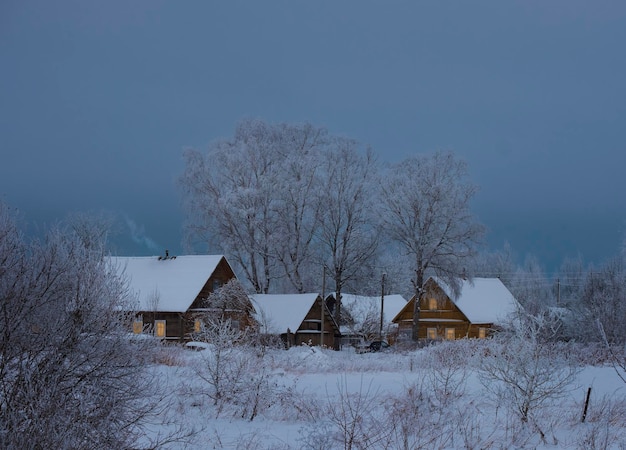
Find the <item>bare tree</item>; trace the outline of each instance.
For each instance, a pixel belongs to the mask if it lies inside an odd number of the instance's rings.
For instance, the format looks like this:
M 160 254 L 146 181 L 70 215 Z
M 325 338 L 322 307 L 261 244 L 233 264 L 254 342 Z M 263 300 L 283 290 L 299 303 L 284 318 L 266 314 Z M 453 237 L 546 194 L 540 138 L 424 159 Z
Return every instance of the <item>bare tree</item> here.
M 299 293 L 304 291 L 304 267 L 311 258 L 311 245 L 318 219 L 319 206 L 314 190 L 318 188 L 319 152 L 326 142 L 327 131 L 309 125 L 269 124 L 257 120 L 240 122 L 233 138 L 212 143 L 206 155 L 192 149 L 185 152 L 186 168 L 180 179 L 188 216 L 187 227 L 189 238 L 216 244 L 236 263 L 257 293 L 268 293 L 277 281 L 286 279 Z
M 212 320 L 226 320 L 229 314 L 234 315 L 249 313 L 252 308 L 250 300 L 249 294 L 239 280 L 233 278 L 208 296 L 203 303 L 202 307 L 210 310 L 206 318 Z
M 179 181 L 184 193 L 184 204 L 187 211 L 187 232 L 189 241 L 197 240 L 210 246 L 217 246 L 236 263 L 257 293 L 267 293 L 278 276 L 274 245 L 278 226 L 276 213 L 276 197 L 277 181 L 280 175 L 276 144 L 278 131 L 261 121 L 245 121 L 237 125 L 233 139 L 214 142 L 206 154 L 193 150 L 185 151 L 186 168 Z
M 590 272 L 585 281 L 582 297 L 583 301 L 577 311 L 582 312 L 582 318 L 588 319 L 588 323 L 595 323 L 599 321 L 602 325 L 604 336 L 598 335 L 598 330 L 592 328 L 597 342 L 599 336 L 610 344 L 623 346 L 626 342 L 626 324 L 623 319 L 626 315 L 626 269 L 623 263 L 619 258 L 609 262 L 600 270 Z
M 488 354 L 484 356 L 481 362 L 481 381 L 488 390 L 496 395 L 498 402 L 503 401 L 517 414 L 521 422 L 531 424 L 544 439 L 544 433 L 539 424 L 534 419 L 536 411 L 564 395 L 570 388 L 579 370 L 568 357 L 569 352 L 558 343 L 554 343 L 554 335 L 558 333 L 559 324 L 546 314 L 532 315 L 520 312 L 517 319 L 511 325 L 512 332 L 500 334 L 493 344 Z
M 468 180 L 467 166 L 464 162 L 455 158 L 453 154 L 438 152 L 431 156 L 422 156 L 412 157 L 390 167 L 383 179 L 382 186 L 382 219 L 385 230 L 393 241 L 397 241 L 413 259 L 414 276 L 413 283 L 416 299 L 413 326 L 413 339 L 417 341 L 418 333 L 419 307 L 428 273 L 431 272 L 441 277 L 452 287 L 458 287 L 458 278 L 463 274 L 465 267 L 463 261 L 474 254 L 476 245 L 483 234 L 483 227 L 477 223 L 470 211 L 470 202 L 477 189 Z
M 282 269 L 282 273 L 297 292 L 302 293 L 311 289 L 311 285 L 306 285 L 305 273 L 311 273 L 310 266 L 313 261 L 312 245 L 319 222 L 320 214 L 320 204 L 317 192 L 320 187 L 321 152 L 328 145 L 328 134 L 325 129 L 314 127 L 310 124 L 294 125 L 281 124 L 276 126 L 278 138 L 276 143 L 281 171 L 276 181 L 274 193 L 276 201 L 277 233 L 278 237 L 275 241 L 276 256 Z
M 528 255 L 525 259 L 524 264 L 516 270 L 509 280 L 507 285 L 514 296 L 524 308 L 527 313 L 535 315 L 545 312 L 547 308 L 555 306 L 556 302 L 553 293 L 553 283 L 546 277 L 545 272 L 537 259 L 533 255 Z
M 369 150 L 363 155 L 358 152 L 356 142 L 345 138 L 335 138 L 324 157 L 323 176 L 319 202 L 322 206 L 318 239 L 325 267 L 329 268 L 336 295 L 335 316 L 337 322 L 341 324 L 341 294 L 346 283 L 363 275 L 364 269 L 376 251 L 378 243 L 378 234 L 374 228 L 375 206 L 373 189 L 378 176 L 374 155 Z
M 0 363 L 0 448 L 128 448 L 145 436 L 145 427 L 155 407 L 149 397 L 152 390 L 152 382 L 145 365 L 145 341 L 132 339 L 128 322 L 122 312 L 128 299 L 125 281 L 119 278 L 115 269 L 107 266 L 101 252 L 102 246 L 67 227 L 59 226 L 50 230 L 43 241 L 26 242 L 17 227 L 13 213 L 5 205 L 0 204 Z

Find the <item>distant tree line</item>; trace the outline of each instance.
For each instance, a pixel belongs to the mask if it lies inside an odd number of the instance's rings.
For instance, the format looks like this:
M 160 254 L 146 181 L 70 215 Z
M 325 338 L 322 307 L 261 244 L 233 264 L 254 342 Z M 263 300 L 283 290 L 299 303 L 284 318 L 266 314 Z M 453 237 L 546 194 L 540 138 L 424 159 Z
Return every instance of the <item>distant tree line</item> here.
M 206 151 L 190 150 L 185 151 L 185 169 L 179 180 L 186 213 L 186 241 L 192 248 L 225 253 L 245 282 L 257 293 L 335 291 L 338 298 L 336 316 L 341 320 L 341 292 L 380 295 L 382 272 L 386 273 L 385 292 L 420 297 L 427 276 L 441 276 L 454 290 L 460 277 L 483 276 L 499 277 L 524 307 L 526 313 L 534 316 L 548 314 L 559 324 L 553 339 L 592 341 L 605 338 L 609 343 L 626 342 L 626 240 L 621 254 L 601 267 L 585 267 L 581 259 L 565 259 L 557 274 L 549 279 L 538 260 L 529 254 L 521 266 L 507 243 L 502 250 L 489 253 L 482 246 L 485 229 L 470 212 L 470 203 L 478 189 L 469 178 L 467 164 L 448 151 L 414 155 L 393 164 L 381 164 L 372 150 L 352 139 L 330 134 L 326 129 L 307 124 L 268 123 L 261 120 L 245 120 L 238 124 L 232 137 L 211 143 Z

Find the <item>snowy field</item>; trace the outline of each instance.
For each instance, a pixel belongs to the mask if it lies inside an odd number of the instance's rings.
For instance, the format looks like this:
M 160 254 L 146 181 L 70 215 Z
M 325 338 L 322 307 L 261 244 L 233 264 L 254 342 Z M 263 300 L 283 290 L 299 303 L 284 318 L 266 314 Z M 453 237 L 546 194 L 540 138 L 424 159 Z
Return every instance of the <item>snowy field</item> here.
M 610 364 L 591 351 L 569 348 L 578 362 L 574 369 L 556 368 L 548 362 L 540 361 L 551 373 L 532 371 L 538 361 L 528 360 L 526 366 L 518 369 L 520 378 L 512 382 L 489 381 L 489 358 L 495 362 L 493 344 L 474 341 L 455 341 L 412 351 L 360 354 L 348 349 L 338 352 L 311 347 L 293 348 L 287 351 L 274 349 L 229 348 L 192 351 L 176 347 L 163 349 L 153 368 L 163 390 L 171 394 L 163 400 L 163 414 L 170 426 L 154 426 L 155 436 L 177 431 L 179 437 L 166 448 L 215 449 L 455 449 L 562 448 L 583 449 L 626 448 L 626 384 Z M 521 409 L 517 382 L 532 398 L 525 417 Z M 583 422 L 585 399 L 591 387 L 587 412 Z M 527 368 L 532 380 L 527 382 Z

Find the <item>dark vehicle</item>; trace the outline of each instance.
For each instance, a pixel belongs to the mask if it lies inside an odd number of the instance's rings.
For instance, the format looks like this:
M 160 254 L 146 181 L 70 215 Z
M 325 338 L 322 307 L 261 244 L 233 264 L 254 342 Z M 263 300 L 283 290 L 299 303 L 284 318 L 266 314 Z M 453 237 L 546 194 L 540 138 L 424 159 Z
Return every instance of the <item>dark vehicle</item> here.
M 382 350 L 383 351 L 387 349 L 389 349 L 390 345 L 386 341 L 382 340 L 383 341 L 379 340 L 378 341 L 374 341 L 370 343 L 369 348 L 371 352 L 377 352 Z

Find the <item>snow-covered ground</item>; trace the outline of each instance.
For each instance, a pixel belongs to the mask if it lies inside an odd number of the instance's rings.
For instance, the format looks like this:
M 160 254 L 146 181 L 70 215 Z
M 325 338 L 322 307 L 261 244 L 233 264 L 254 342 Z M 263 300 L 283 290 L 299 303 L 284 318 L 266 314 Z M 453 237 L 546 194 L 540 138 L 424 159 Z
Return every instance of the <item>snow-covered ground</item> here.
M 532 448 L 626 448 L 626 386 L 611 365 L 582 365 L 563 391 L 532 407 L 528 421 L 521 420 L 513 399 L 492 383 L 485 385 L 481 362 L 487 345 L 458 341 L 413 351 L 357 354 L 349 349 L 338 352 L 311 347 L 299 347 L 288 350 L 266 349 L 231 349 L 192 351 L 177 347 L 167 349 L 154 367 L 164 389 L 171 393 L 163 415 L 170 421 L 170 427 L 156 426 L 153 432 L 164 435 L 175 429 L 185 435 L 167 448 L 214 449 L 299 449 Z M 585 421 L 581 421 L 588 388 L 592 391 Z

